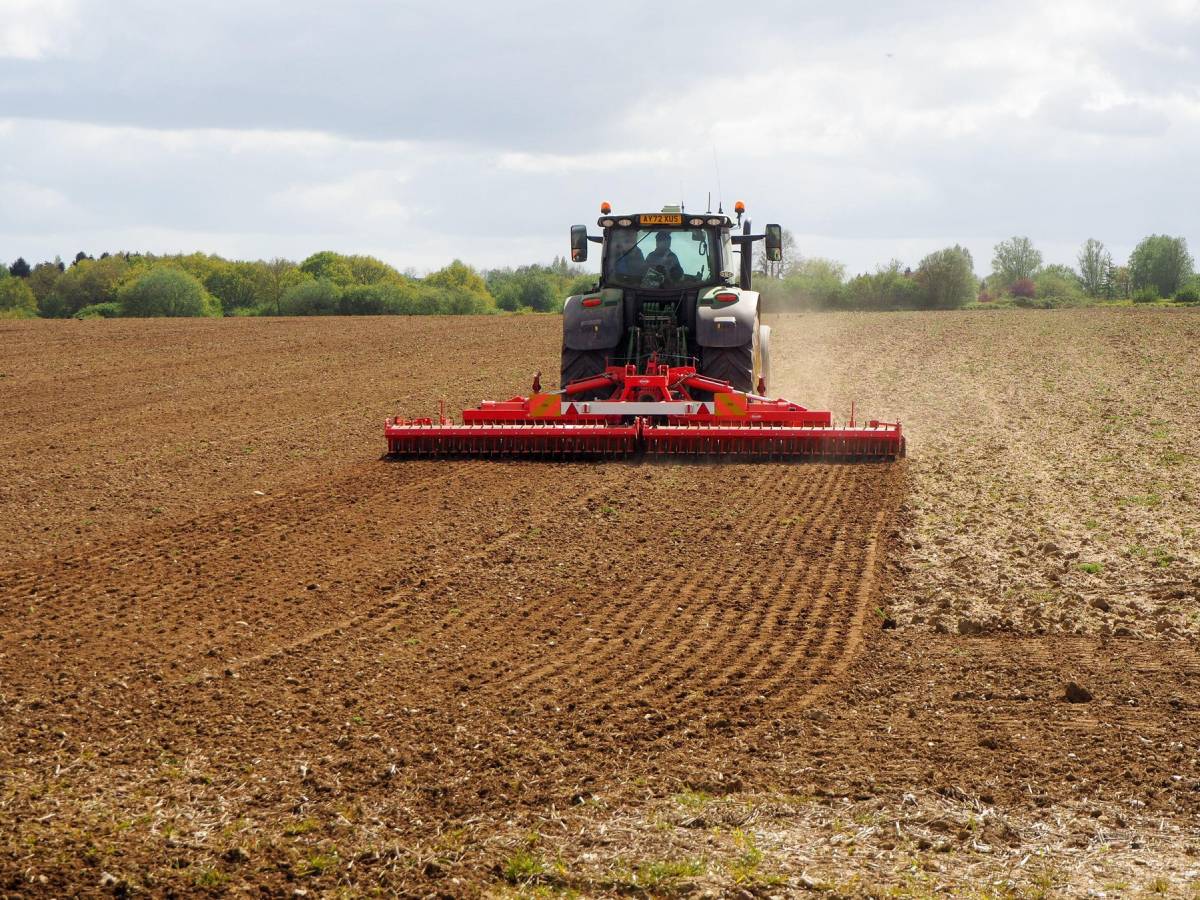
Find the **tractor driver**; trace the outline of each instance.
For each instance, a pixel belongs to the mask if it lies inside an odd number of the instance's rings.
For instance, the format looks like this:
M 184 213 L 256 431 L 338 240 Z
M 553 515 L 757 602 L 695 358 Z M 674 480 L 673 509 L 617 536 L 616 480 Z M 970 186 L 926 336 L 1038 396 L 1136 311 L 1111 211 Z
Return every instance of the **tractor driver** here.
M 675 284 L 679 283 L 684 273 L 679 259 L 671 249 L 671 233 L 667 231 L 661 231 L 656 234 L 656 247 L 646 258 L 645 262 L 647 274 L 657 268 L 661 273 L 666 283 Z

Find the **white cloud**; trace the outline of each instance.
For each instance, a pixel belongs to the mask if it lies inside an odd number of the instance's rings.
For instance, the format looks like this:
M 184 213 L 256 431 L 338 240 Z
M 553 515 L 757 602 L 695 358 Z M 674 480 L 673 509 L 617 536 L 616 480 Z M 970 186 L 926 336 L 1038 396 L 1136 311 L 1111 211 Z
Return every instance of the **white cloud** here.
M 618 150 L 607 152 L 585 152 L 576 154 L 560 153 L 536 153 L 516 152 L 504 153 L 499 156 L 497 165 L 500 169 L 523 173 L 560 175 L 567 174 L 605 172 L 628 167 L 641 167 L 649 165 L 670 165 L 673 160 L 673 154 L 665 150 L 649 150 L 627 151 Z
M 66 54 L 76 31 L 75 23 L 78 13 L 77 4 L 72 0 L 0 0 L 0 59 L 37 60 L 50 56 Z

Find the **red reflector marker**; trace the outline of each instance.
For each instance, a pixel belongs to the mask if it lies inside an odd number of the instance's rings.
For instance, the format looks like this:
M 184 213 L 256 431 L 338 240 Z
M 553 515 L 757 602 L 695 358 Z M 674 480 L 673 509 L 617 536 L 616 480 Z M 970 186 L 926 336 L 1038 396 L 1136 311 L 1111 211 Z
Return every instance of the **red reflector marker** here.
M 593 297 L 591 298 L 585 298 L 582 302 L 582 306 L 587 307 L 595 307 L 601 305 L 601 298 L 597 297 Z
M 738 298 L 738 295 L 733 293 L 718 293 L 714 298 L 716 302 L 727 303 L 735 302 Z

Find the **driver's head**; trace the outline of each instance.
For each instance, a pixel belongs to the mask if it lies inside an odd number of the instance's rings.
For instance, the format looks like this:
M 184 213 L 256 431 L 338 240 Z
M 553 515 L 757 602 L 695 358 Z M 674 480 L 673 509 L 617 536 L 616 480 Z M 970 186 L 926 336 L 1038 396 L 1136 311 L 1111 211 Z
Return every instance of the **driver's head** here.
M 656 234 L 656 249 L 662 250 L 670 248 L 671 236 L 669 232 L 661 231 Z

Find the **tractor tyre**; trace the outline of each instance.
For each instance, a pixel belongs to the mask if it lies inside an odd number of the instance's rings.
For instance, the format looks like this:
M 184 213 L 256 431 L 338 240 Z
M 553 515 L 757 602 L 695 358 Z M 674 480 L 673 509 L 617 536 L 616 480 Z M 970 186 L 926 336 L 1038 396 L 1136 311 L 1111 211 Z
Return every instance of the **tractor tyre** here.
M 756 316 L 752 339 L 743 345 L 732 347 L 702 347 L 702 361 L 701 372 L 704 376 L 727 382 L 737 391 L 755 393 L 757 378 L 761 370 L 760 327 Z
M 605 349 L 595 350 L 576 350 L 563 346 L 561 354 L 561 361 L 560 388 L 564 388 L 569 383 L 600 374 L 605 370 L 608 353 Z M 578 399 L 601 399 L 597 396 L 584 395 Z
M 750 392 L 754 391 L 754 348 L 752 342 L 741 346 L 723 348 L 703 347 L 702 374 L 707 377 L 727 382 L 737 391 Z

